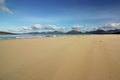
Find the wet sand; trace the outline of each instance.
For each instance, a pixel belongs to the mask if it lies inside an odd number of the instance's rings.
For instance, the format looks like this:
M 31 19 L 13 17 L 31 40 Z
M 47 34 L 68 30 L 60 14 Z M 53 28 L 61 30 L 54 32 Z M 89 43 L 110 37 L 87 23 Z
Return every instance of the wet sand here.
M 27 39 L 7 40 L 0 40 L 0 80 L 120 80 L 120 35 L 97 35 L 95 36 L 86 36 L 66 37 L 49 38 L 33 39 Z

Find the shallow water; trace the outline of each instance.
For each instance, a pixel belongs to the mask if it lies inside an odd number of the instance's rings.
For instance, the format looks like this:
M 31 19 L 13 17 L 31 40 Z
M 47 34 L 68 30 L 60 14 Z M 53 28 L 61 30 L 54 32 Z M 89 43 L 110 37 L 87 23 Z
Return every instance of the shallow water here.
M 60 34 L 18 34 L 16 35 L 0 35 L 0 40 L 14 39 L 26 39 L 37 38 L 41 38 L 50 37 L 54 37 L 67 36 L 71 36 L 73 35 Z

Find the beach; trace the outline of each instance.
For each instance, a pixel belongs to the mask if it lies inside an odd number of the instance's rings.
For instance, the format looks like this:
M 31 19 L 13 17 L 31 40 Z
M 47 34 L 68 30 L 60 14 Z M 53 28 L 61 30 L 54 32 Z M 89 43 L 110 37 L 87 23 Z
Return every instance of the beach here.
M 22 39 L 4 40 L 0 40 L 0 80 L 120 80 L 120 35 L 90 35 L 86 36 L 81 36 L 61 37 L 56 37 L 52 38 L 52 37 L 47 38 L 31 39 Z

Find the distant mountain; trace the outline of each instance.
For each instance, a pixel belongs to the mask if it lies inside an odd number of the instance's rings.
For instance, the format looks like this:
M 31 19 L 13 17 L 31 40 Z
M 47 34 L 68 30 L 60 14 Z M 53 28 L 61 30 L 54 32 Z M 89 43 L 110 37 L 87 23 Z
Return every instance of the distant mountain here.
M 55 31 L 51 32 L 46 32 L 49 34 L 64 34 L 64 32 L 58 31 Z
M 41 34 L 72 34 L 70 35 L 74 34 L 72 35 L 83 34 L 120 34 L 120 29 L 117 29 L 105 31 L 101 29 L 98 29 L 98 30 L 86 32 L 84 33 L 79 31 L 73 30 L 69 31 L 65 33 L 60 31 L 46 32 L 35 32 L 23 33 L 20 34 L 36 34 L 34 35 Z M 0 35 L 5 35 L 18 34 L 18 33 L 7 32 L 1 31 L 0 30 Z
M 97 31 L 91 31 L 85 33 L 87 34 L 104 34 L 106 32 L 103 30 L 95 30 Z
M 110 30 L 105 32 L 108 34 L 114 34 L 118 33 L 119 34 L 120 33 L 120 29 L 114 29 L 116 30 Z
M 66 33 L 67 34 L 84 34 L 82 32 L 74 30 L 72 30 Z
M 0 31 L 0 35 L 5 35 L 16 34 L 14 33 L 8 32 Z
M 30 32 L 28 33 L 23 33 L 26 34 L 41 34 L 43 32 Z
M 64 34 L 64 32 L 56 31 L 52 31 L 54 32 L 30 32 L 25 34 Z
M 79 34 L 120 34 L 120 29 L 111 30 L 105 31 L 101 29 L 98 29 L 98 30 L 86 32 L 84 33 L 79 31 L 73 30 L 69 31 L 65 33 L 60 31 L 46 32 L 30 32 L 26 34 L 72 34 L 70 35 L 74 34 L 72 35 L 76 34 L 74 35 Z
M 106 31 L 98 29 L 99 30 L 94 31 L 86 32 L 86 34 L 120 34 L 120 29 L 110 30 Z

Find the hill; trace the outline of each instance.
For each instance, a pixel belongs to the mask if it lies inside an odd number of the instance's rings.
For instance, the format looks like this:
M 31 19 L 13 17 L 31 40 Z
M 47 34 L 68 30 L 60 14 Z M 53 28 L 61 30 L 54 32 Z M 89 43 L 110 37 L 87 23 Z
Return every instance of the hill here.
M 0 35 L 4 35 L 15 34 L 15 33 L 8 32 L 0 31 Z

